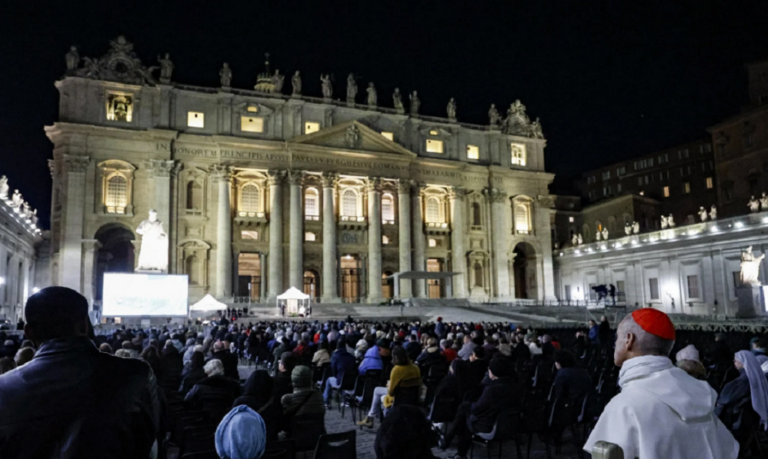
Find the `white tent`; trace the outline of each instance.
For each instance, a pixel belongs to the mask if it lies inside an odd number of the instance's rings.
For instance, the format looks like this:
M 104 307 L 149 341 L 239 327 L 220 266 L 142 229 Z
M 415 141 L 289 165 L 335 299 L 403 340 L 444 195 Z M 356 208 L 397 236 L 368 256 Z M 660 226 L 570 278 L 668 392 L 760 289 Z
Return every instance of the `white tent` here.
M 209 294 L 208 294 L 196 303 L 189 308 L 190 311 L 211 311 L 224 310 L 228 308 L 227 305 L 218 301 L 213 297 Z
M 285 316 L 287 314 L 297 314 L 306 317 L 310 315 L 311 311 L 311 301 L 310 296 L 304 293 L 295 287 L 290 287 L 286 292 L 276 297 L 277 305 L 281 315 Z

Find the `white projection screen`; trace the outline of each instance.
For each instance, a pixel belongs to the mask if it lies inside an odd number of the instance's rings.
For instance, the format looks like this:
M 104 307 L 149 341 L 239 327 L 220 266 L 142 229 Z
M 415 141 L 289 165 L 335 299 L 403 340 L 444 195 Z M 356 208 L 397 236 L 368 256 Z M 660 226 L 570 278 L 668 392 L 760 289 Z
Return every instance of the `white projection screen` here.
M 107 317 L 157 316 L 162 317 L 179 317 L 188 315 L 188 275 L 180 275 L 148 274 L 135 273 L 105 273 L 103 283 L 103 299 L 102 316 Z

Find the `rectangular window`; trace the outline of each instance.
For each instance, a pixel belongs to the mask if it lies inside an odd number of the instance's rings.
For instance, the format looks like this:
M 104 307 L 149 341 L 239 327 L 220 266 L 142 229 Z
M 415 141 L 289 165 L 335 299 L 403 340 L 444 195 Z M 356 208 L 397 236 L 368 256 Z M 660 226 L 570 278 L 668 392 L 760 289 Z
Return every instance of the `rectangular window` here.
M 627 169 L 623 166 L 617 169 L 617 176 L 620 176 L 625 174 L 626 170 Z
M 316 237 L 315 233 L 311 232 L 305 232 L 305 241 L 308 242 L 312 242 L 316 241 Z
M 264 119 L 261 117 L 255 117 L 241 116 L 241 131 L 246 132 L 262 133 L 264 130 Z
M 115 121 L 132 122 L 133 97 L 131 95 L 115 93 L 107 93 L 107 105 L 106 118 L 110 121 Z
M 468 159 L 477 160 L 479 159 L 479 147 L 474 145 L 467 145 L 467 157 Z
M 391 141 L 394 141 L 394 136 L 393 132 L 388 132 L 385 131 L 381 132 L 381 135 Z
M 304 127 L 304 134 L 312 134 L 310 133 L 316 132 L 320 130 L 320 124 L 316 122 L 305 122 Z
M 200 112 L 188 112 L 188 127 L 200 128 L 204 128 L 204 113 Z
M 606 171 L 602 173 L 602 180 L 609 180 L 611 177 L 610 171 Z
M 569 285 L 565 285 L 564 288 L 565 295 L 565 299 L 566 301 L 570 301 L 571 299 L 571 286 Z
M 609 196 L 611 193 L 611 187 L 609 186 L 603 188 L 603 195 L 605 196 Z
M 572 223 L 574 222 L 574 217 L 570 216 L 571 217 L 567 217 L 569 218 L 569 222 Z
M 649 283 L 650 299 L 653 300 L 659 300 L 660 298 L 659 293 L 658 278 L 651 278 L 649 279 Z
M 690 186 L 690 182 L 684 182 L 683 186 L 684 194 L 689 194 L 691 189 Z
M 618 184 L 617 185 L 617 193 L 621 193 L 622 189 L 622 184 L 620 183 Z
M 670 195 L 669 187 L 668 186 L 664 186 L 666 187 L 663 187 L 663 194 L 665 198 L 668 198 Z
M 432 153 L 443 153 L 443 141 L 434 139 L 427 139 L 426 142 L 426 151 Z
M 706 180 L 706 188 L 708 189 L 712 189 L 713 187 L 713 178 L 711 177 L 707 177 Z
M 700 298 L 699 293 L 698 277 L 694 275 L 689 275 L 691 276 L 687 276 L 687 296 L 689 299 L 694 298 Z
M 620 280 L 616 282 L 616 285 L 617 293 L 620 294 L 625 292 L 625 282 L 622 280 Z
M 241 231 L 241 239 L 248 240 L 258 240 L 258 231 L 246 230 L 248 231 L 245 230 Z
M 513 165 L 526 166 L 526 148 L 525 144 L 513 143 L 511 145 L 511 164 Z

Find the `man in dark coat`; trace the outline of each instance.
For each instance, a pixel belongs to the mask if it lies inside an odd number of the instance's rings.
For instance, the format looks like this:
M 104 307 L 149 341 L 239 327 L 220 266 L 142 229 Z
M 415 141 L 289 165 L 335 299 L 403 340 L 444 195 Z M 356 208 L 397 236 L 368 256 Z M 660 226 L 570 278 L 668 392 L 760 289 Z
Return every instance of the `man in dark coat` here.
M 7 458 L 59 457 L 140 458 L 149 457 L 159 429 L 160 408 L 155 378 L 149 365 L 139 359 L 122 359 L 99 351 L 92 342 L 93 332 L 88 315 L 88 302 L 81 294 L 64 287 L 48 287 L 33 295 L 27 300 L 25 315 L 28 322 L 25 328 L 25 335 L 34 342 L 38 350 L 33 360 L 0 378 L 0 456 Z
M 224 366 L 224 375 L 229 378 L 239 381 L 238 360 L 237 356 L 231 353 L 229 349 L 227 349 L 222 341 L 218 341 L 214 343 L 212 355 L 211 359 L 217 359 L 221 361 Z
M 595 390 L 588 370 L 576 366 L 576 359 L 570 351 L 562 350 L 557 350 L 554 354 L 554 358 L 557 371 L 553 384 L 553 400 L 558 399 L 566 399 L 572 402 L 578 402 L 583 400 L 590 391 Z
M 331 394 L 332 388 L 337 388 L 341 385 L 344 375 L 349 372 L 357 372 L 355 357 L 348 352 L 342 336 L 338 342 L 337 348 L 332 355 L 331 358 L 329 378 L 327 380 L 323 395 L 324 402 L 327 406 Z

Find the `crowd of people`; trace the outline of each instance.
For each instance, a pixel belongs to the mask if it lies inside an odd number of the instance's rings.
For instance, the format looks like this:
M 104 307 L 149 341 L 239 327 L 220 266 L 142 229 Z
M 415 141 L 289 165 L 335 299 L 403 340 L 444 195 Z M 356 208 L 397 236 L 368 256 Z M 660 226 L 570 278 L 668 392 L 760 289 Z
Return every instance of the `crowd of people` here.
M 438 318 L 437 322 L 327 321 L 222 321 L 206 329 L 182 326 L 147 329 L 120 328 L 97 336 L 88 318 L 88 302 L 74 290 L 51 286 L 31 296 L 26 305 L 24 339 L 21 343 L 0 335 L 0 448 L 3 457 L 161 457 L 181 439 L 172 433 L 181 413 L 204 412 L 216 425 L 215 439 L 210 446 L 221 457 L 260 457 L 266 447 L 297 436 L 296 421 L 322 418 L 334 402 L 360 404 L 363 397 L 348 401 L 347 395 L 357 396 L 354 381 L 371 381 L 372 397 L 365 416 L 357 423 L 361 428 L 378 429 L 374 447 L 378 458 L 432 458 L 432 447 L 447 449 L 455 444 L 458 459 L 466 457 L 474 435 L 493 433 L 502 414 L 524 420 L 531 407 L 540 406 L 563 421 L 549 424 L 537 434 L 556 443 L 590 400 L 596 407 L 581 421 L 592 431 L 583 448 L 589 451 L 598 440 L 619 444 L 628 458 L 730 458 L 757 446 L 754 433 L 768 424 L 768 358 L 763 337 L 754 338 L 749 349 L 732 352 L 721 334 L 701 357 L 694 345 L 684 346 L 670 358 L 677 336 L 668 316 L 654 309 L 640 309 L 627 316 L 614 331 L 606 317 L 562 338 L 509 323 L 450 323 Z M 443 400 L 454 400 L 448 410 L 452 419 L 433 423 L 425 414 Z M 238 366 L 246 363 L 257 368 L 242 382 Z

